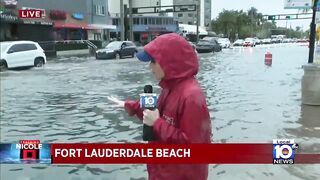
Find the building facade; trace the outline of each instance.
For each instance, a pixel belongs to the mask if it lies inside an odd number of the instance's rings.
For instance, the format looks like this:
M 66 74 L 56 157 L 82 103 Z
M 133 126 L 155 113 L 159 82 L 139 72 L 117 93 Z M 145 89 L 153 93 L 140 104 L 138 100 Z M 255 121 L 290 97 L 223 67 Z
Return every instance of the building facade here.
M 200 7 L 199 6 L 200 11 L 199 15 L 200 17 L 200 21 L 199 25 L 203 27 L 208 27 L 210 26 L 211 18 L 211 0 L 200 0 Z M 197 12 L 195 11 L 191 11 L 193 12 L 177 12 L 173 13 L 173 15 L 179 22 L 179 24 L 183 24 L 196 25 L 197 23 Z M 173 5 L 179 5 L 194 4 L 198 5 L 199 1 L 199 0 L 171 0 L 173 1 Z
M 133 7 L 141 7 L 156 6 L 160 6 L 161 4 L 161 0 L 131 0 L 132 6 Z M 109 10 L 110 14 L 114 17 L 120 17 L 120 0 L 109 0 L 108 3 Z M 123 4 L 129 6 L 129 0 L 123 0 Z M 157 16 L 157 14 L 145 14 L 148 16 Z
M 115 29 L 115 26 L 112 26 L 112 21 L 109 15 L 108 10 L 108 0 L 67 0 L 69 1 L 61 0 L 18 0 L 17 3 L 17 9 L 40 9 L 44 11 L 45 18 L 53 23 L 53 38 L 58 41 L 61 40 L 108 40 L 109 34 L 109 30 Z M 4 4 L 6 0 L 0 0 L 0 2 Z
M 133 36 L 132 40 L 137 43 L 138 42 L 142 44 L 143 45 L 147 44 L 149 42 L 159 35 L 173 32 L 177 32 L 178 28 L 177 20 L 176 22 L 172 17 L 158 16 L 159 17 L 153 16 L 134 16 L 133 19 Z M 111 33 L 111 37 L 119 39 L 119 34 L 122 30 L 120 24 L 120 18 L 113 18 L 113 22 L 117 27 L 117 29 L 112 32 Z
M 161 15 L 160 17 L 158 13 L 149 13 L 147 14 L 134 14 L 132 18 L 133 25 L 132 26 L 133 36 L 134 37 L 130 38 L 129 33 L 129 28 L 130 30 L 129 23 L 130 17 L 125 18 L 124 22 L 126 30 L 124 31 L 126 32 L 125 39 L 130 39 L 133 41 L 141 43 L 143 45 L 149 42 L 156 37 L 162 34 L 174 32 L 177 32 L 179 28 L 178 23 L 172 16 Z M 117 28 L 111 31 L 111 37 L 114 38 L 120 39 L 120 32 L 124 32 L 121 26 L 120 5 L 120 1 L 109 1 L 109 9 L 112 19 L 112 24 L 116 26 Z M 159 6 L 161 2 L 160 0 L 131 0 L 132 8 L 141 7 Z M 123 5 L 129 7 L 129 0 L 123 0 Z

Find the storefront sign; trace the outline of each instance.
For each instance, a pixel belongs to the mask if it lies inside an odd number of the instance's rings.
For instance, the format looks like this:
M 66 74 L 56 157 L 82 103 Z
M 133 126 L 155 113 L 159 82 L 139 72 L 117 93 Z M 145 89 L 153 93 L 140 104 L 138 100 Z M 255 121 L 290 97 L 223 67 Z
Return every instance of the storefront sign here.
M 25 10 L 39 10 L 43 13 L 41 14 L 42 18 L 46 17 L 46 13 L 45 9 L 38 8 L 28 7 L 23 7 L 20 9 Z
M 73 18 L 79 20 L 83 20 L 84 19 L 84 15 L 80 13 L 73 13 L 72 16 Z
M 24 19 L 23 24 L 29 24 L 42 25 L 46 25 L 51 26 L 54 24 L 50 22 L 41 21 L 37 21 L 25 20 Z
M 66 18 L 66 12 L 58 10 L 50 10 L 50 14 L 49 15 L 52 20 L 65 20 Z
M 148 26 L 150 27 L 146 27 L 146 31 L 167 31 L 167 28 L 165 27 L 152 27 Z
M 0 14 L 0 17 L 1 21 L 6 22 L 14 22 L 18 23 L 20 21 L 18 17 L 17 16 L 2 14 Z
M 24 9 L 26 10 L 19 10 L 19 17 L 22 18 L 42 18 L 42 16 L 43 12 L 40 10 L 28 9 Z

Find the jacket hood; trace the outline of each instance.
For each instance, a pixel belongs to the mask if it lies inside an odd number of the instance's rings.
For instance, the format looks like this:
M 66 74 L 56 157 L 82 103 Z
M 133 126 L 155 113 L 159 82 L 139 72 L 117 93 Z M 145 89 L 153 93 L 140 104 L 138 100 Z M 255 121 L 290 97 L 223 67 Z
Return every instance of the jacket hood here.
M 153 57 L 157 63 L 159 63 L 165 74 L 164 79 L 160 81 L 160 86 L 163 88 L 169 88 L 178 82 L 196 75 L 198 71 L 199 65 L 197 54 L 193 48 L 184 38 L 179 35 L 175 33 L 168 33 L 170 34 L 165 34 L 158 37 L 145 46 L 144 49 L 149 55 Z

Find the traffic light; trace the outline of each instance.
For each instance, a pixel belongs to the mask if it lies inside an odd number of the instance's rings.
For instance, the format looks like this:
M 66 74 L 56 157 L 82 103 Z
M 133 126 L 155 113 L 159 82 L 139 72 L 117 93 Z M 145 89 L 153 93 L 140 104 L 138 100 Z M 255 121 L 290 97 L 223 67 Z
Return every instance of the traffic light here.
M 276 18 L 276 16 L 268 16 L 268 20 L 275 20 Z

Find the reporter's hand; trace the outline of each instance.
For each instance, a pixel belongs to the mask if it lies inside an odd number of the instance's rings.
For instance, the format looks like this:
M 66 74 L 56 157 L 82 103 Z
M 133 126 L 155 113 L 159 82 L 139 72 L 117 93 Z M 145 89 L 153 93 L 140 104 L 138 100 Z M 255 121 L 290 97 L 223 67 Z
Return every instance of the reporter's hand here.
M 153 110 L 149 110 L 147 109 L 143 111 L 143 123 L 149 126 L 153 126 L 155 122 L 160 116 L 159 111 L 158 109 Z
M 124 108 L 125 102 L 125 101 L 120 100 L 112 96 L 108 96 L 108 98 L 107 96 L 108 100 L 114 103 L 114 105 L 112 105 L 112 107 L 119 108 L 119 107 Z

